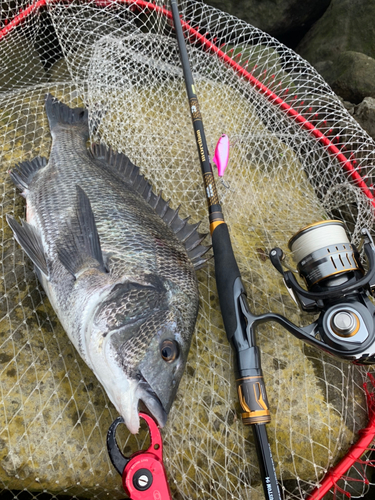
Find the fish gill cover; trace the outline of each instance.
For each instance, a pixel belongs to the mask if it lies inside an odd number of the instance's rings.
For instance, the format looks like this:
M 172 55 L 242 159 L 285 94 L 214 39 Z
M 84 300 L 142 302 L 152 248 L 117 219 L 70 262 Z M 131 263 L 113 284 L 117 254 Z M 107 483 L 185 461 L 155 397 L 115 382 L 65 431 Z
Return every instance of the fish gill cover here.
M 39 156 L 50 158 L 51 136 L 44 108 L 44 96 L 48 92 L 71 107 L 86 106 L 90 116 L 90 138 L 127 155 L 150 181 L 155 192 L 161 189 L 174 208 L 181 204 L 181 217 L 191 215 L 192 222 L 203 220 L 203 231 L 208 229 L 205 200 L 177 48 L 169 17 L 142 2 L 73 1 L 18 3 L 18 12 L 9 9 L 0 40 L 2 71 L 0 78 L 0 138 L 2 205 L 2 272 L 0 310 L 0 378 L 1 396 L 0 429 L 0 479 L 4 494 L 37 497 L 42 493 L 87 498 L 123 498 L 121 483 L 107 456 L 105 442 L 107 429 L 117 413 L 98 381 L 71 344 L 36 277 L 33 266 L 13 238 L 4 215 L 24 218 L 24 201 L 13 186 L 8 173 L 17 163 Z M 181 14 L 199 31 L 189 31 L 188 49 L 211 154 L 220 135 L 226 133 L 232 146 L 224 183 L 217 186 L 252 310 L 257 313 L 273 310 L 302 325 L 312 320 L 298 311 L 266 256 L 273 246 L 287 247 L 287 241 L 300 228 L 323 218 L 341 217 L 354 243 L 358 242 L 360 227 L 373 228 L 372 181 L 375 145 L 366 133 L 356 124 L 326 84 L 307 63 L 260 30 L 199 2 L 183 1 L 180 5 Z M 198 272 L 200 309 L 186 369 L 163 433 L 166 465 L 174 499 L 263 498 L 251 431 L 240 423 L 231 354 L 221 322 L 212 262 Z M 302 343 L 274 324 L 259 328 L 258 337 L 272 418 L 268 430 L 276 471 L 284 492 L 290 498 L 302 499 L 349 447 L 367 420 L 363 369 L 336 361 Z M 144 445 L 145 433 L 134 438 L 124 433 L 122 441 L 126 454 Z M 342 481 L 345 489 L 360 496 L 364 491 L 363 481 L 354 491 L 351 482 Z M 220 53 L 199 39 L 206 33 L 211 44 L 222 49 Z M 311 135 L 306 124 L 313 124 L 323 137 Z

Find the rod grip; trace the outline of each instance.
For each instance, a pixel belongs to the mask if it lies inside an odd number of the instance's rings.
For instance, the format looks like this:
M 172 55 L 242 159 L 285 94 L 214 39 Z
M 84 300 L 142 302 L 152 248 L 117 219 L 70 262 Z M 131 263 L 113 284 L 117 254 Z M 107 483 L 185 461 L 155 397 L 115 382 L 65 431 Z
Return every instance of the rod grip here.
M 233 253 L 227 224 L 223 223 L 215 228 L 212 235 L 215 263 L 215 272 L 221 311 L 228 339 L 234 349 L 236 361 L 237 385 L 239 400 L 243 411 L 242 416 L 244 424 L 248 425 L 253 424 L 268 423 L 270 419 L 269 406 L 261 366 L 259 349 L 255 344 L 254 333 L 252 327 L 252 315 L 248 309 L 245 291 L 242 284 L 240 272 Z
M 231 341 L 237 326 L 236 309 L 233 297 L 234 286 L 236 279 L 240 277 L 240 272 L 234 256 L 228 229 L 226 223 L 222 223 L 214 228 L 212 235 L 212 244 L 214 253 L 215 269 L 215 274 L 220 306 L 225 328 L 229 341 Z

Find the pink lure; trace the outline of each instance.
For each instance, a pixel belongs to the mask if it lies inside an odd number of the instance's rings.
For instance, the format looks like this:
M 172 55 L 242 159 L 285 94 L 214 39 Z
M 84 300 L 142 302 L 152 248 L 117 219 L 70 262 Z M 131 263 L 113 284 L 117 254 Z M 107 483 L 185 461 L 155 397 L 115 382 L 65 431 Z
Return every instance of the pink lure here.
M 222 135 L 217 143 L 214 154 L 213 161 L 217 166 L 219 178 L 223 176 L 228 163 L 229 157 L 229 149 L 230 145 L 228 136 L 226 134 L 222 134 Z

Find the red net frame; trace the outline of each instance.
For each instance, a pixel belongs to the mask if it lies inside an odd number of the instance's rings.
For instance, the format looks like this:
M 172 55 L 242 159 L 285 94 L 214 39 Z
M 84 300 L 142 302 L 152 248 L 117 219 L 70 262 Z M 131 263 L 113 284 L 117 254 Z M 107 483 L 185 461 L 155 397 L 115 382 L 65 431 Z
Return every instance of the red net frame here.
M 299 100 L 298 94 L 286 99 L 290 89 L 283 89 L 275 80 L 275 75 L 262 74 L 263 81 L 253 75 L 254 68 L 249 70 L 247 64 L 241 65 L 238 61 L 240 54 L 233 58 L 212 41 L 186 21 L 180 20 L 187 40 L 191 43 L 200 45 L 202 49 L 215 55 L 245 80 L 271 103 L 304 129 L 322 145 L 330 155 L 334 157 L 356 186 L 357 185 L 375 208 L 375 198 L 372 191 L 373 187 L 357 167 L 357 159 L 351 154 L 346 152 L 345 144 L 340 143 L 340 138 L 334 128 L 323 131 L 317 123 L 326 123 L 316 112 L 314 107 L 304 108 L 305 103 Z M 375 461 L 360 459 L 366 452 L 375 450 L 372 444 L 375 437 L 375 378 L 369 373 L 370 382 L 363 385 L 366 394 L 369 418 L 368 425 L 359 432 L 359 439 L 348 451 L 343 459 L 335 466 L 329 470 L 321 482 L 311 493 L 307 495 L 306 500 L 320 500 L 331 490 L 341 493 L 349 498 L 352 496 L 337 485 L 339 480 L 346 479 L 345 474 L 355 463 L 362 467 L 362 476 L 364 484 L 369 484 L 365 471 L 364 466 L 375 466 Z M 69 3 L 74 0 L 38 0 L 22 10 L 0 30 L 0 40 L 5 37 L 32 14 L 50 5 L 61 3 Z M 134 9 L 140 9 L 143 13 L 156 12 L 172 21 L 172 13 L 165 7 L 161 7 L 153 3 L 142 0 L 95 0 L 95 5 L 102 8 L 109 7 L 113 4 L 129 6 Z M 352 477 L 347 479 L 353 481 Z

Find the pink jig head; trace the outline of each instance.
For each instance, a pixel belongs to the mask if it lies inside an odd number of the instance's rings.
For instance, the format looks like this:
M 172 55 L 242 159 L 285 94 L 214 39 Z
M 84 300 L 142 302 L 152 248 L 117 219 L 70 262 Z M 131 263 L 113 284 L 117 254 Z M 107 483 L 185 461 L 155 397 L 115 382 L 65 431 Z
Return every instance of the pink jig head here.
M 228 163 L 229 157 L 229 147 L 230 149 L 229 139 L 226 134 L 222 134 L 222 135 L 217 143 L 214 154 L 213 161 L 217 166 L 219 178 L 223 176 Z

